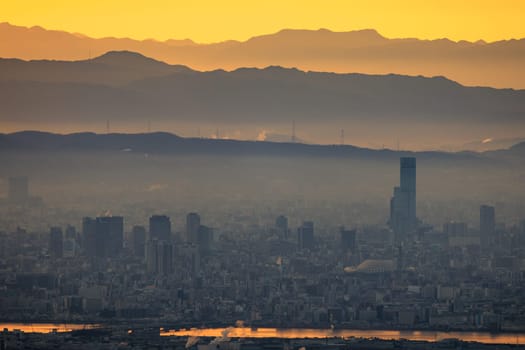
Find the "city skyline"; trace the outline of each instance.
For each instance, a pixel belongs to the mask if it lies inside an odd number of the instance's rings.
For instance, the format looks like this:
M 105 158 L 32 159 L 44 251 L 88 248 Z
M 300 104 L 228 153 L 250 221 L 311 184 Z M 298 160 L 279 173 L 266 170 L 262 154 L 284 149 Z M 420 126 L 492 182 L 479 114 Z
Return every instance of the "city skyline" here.
M 0 349 L 108 349 L 112 348 L 214 350 L 484 349 L 523 349 L 525 341 L 525 25 L 525 2 L 516 0 L 455 1 L 451 0 L 211 1 L 192 2 L 153 0 L 147 3 L 119 0 L 6 0 L 0 5 L 0 316 Z

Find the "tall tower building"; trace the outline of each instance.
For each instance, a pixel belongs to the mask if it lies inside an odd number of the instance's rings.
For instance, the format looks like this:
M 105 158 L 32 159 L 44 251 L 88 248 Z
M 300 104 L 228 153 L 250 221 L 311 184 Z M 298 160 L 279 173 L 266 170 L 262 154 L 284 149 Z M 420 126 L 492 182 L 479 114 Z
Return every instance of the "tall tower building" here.
M 286 239 L 288 238 L 288 218 L 285 216 L 281 215 L 276 218 L 275 225 L 276 230 L 277 228 L 278 233 L 281 238 Z
M 133 254 L 138 257 L 144 257 L 145 255 L 146 233 L 146 229 L 142 226 L 134 226 L 133 225 L 131 238 L 132 242 L 132 246 Z
M 416 213 L 416 158 L 412 157 L 401 157 L 400 160 L 400 188 L 402 192 L 407 194 L 407 212 L 409 221 L 411 225 L 415 225 L 417 220 Z
M 155 239 L 161 241 L 171 241 L 171 226 L 170 217 L 163 215 L 152 215 L 149 220 L 149 239 L 151 240 Z
M 96 217 L 96 240 L 97 256 L 110 257 L 116 257 L 121 251 L 123 247 L 123 217 L 117 216 L 108 216 L 104 217 Z
M 485 205 L 480 205 L 480 239 L 481 247 L 487 249 L 490 245 L 494 243 L 495 239 L 496 228 L 495 219 L 495 208 L 491 206 Z
M 66 228 L 63 243 L 63 256 L 66 257 L 74 257 L 77 253 L 77 236 L 75 227 L 68 225 Z
M 209 227 L 204 225 L 200 225 L 198 229 L 197 238 L 197 243 L 201 254 L 206 254 L 210 252 L 212 246 L 213 240 L 213 229 Z
M 81 246 L 84 253 L 88 256 L 96 256 L 96 243 L 97 239 L 96 234 L 96 220 L 90 217 L 84 217 L 82 221 L 82 231 Z
M 107 257 L 115 257 L 120 253 L 123 247 L 123 217 L 117 216 L 108 216 L 106 217 L 98 217 L 95 219 L 87 217 L 83 218 L 83 233 L 82 231 L 84 251 L 88 256 Z
M 17 177 L 10 177 L 8 181 L 9 186 L 8 189 L 8 198 L 9 202 L 14 203 L 25 203 L 29 198 L 29 193 L 28 178 L 24 176 L 19 176 Z
M 199 214 L 195 213 L 189 213 L 186 217 L 186 238 L 188 242 L 197 243 L 200 224 L 201 222 Z
M 148 241 L 146 245 L 146 263 L 148 272 L 163 275 L 167 275 L 173 272 L 173 246 L 170 242 L 153 239 Z
M 341 239 L 340 242 L 340 246 L 344 253 L 350 252 L 354 255 L 357 251 L 357 242 L 356 231 L 355 229 L 351 230 L 348 230 L 343 227 L 341 227 L 340 231 L 340 235 Z
M 49 252 L 51 256 L 55 258 L 59 258 L 63 257 L 63 233 L 61 228 L 59 227 L 53 227 L 50 229 L 49 244 Z
M 416 158 L 412 157 L 402 157 L 400 160 L 400 186 L 394 188 L 394 192 L 390 202 L 390 217 L 389 224 L 395 234 L 397 243 L 406 240 L 409 235 L 414 232 L 417 226 L 416 205 Z
M 314 248 L 315 244 L 314 235 L 314 225 L 312 221 L 306 221 L 297 229 L 298 235 L 298 244 L 300 249 L 310 249 Z

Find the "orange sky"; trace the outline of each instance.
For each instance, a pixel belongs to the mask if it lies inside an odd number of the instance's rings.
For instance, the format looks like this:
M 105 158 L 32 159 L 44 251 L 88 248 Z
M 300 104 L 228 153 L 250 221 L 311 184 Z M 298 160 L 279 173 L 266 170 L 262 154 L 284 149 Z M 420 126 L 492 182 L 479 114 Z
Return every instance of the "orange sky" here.
M 286 28 L 318 29 L 323 28 L 340 31 L 369 28 L 374 28 L 387 37 L 416 37 L 426 39 L 447 37 L 454 40 L 463 39 L 473 41 L 480 39 L 488 41 L 525 37 L 525 0 L 407 0 L 403 1 L 383 0 L 266 0 L 262 1 L 208 0 L 151 0 L 145 1 L 123 0 L 2 0 L 0 6 L 0 21 L 25 26 L 39 25 L 49 29 L 57 29 L 81 33 L 94 37 L 115 36 L 141 39 L 152 38 L 162 40 L 170 38 L 178 39 L 189 38 L 199 42 L 213 42 L 231 39 L 244 40 L 255 35 L 270 33 Z

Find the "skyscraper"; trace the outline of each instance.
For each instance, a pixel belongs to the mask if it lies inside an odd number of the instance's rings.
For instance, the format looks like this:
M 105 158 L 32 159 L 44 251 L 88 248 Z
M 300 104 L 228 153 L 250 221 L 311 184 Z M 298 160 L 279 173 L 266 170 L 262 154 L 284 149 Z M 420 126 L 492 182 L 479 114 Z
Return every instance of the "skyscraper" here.
M 148 272 L 163 275 L 167 275 L 173 272 L 173 246 L 170 242 L 166 241 L 160 241 L 156 239 L 148 241 L 146 245 L 146 263 Z
M 98 256 L 109 257 L 116 257 L 121 251 L 123 247 L 123 217 L 117 216 L 96 217 L 96 230 L 97 244 L 96 244 Z
M 146 233 L 146 229 L 142 226 L 133 226 L 131 237 L 132 242 L 131 247 L 132 245 L 133 254 L 138 257 L 144 257 L 145 255 Z
M 402 157 L 400 160 L 400 187 L 401 191 L 407 194 L 407 206 L 409 222 L 414 228 L 417 220 L 416 213 L 416 158 L 412 157 Z
M 344 253 L 350 252 L 354 254 L 357 250 L 356 232 L 355 228 L 354 230 L 348 230 L 343 227 L 341 227 L 340 231 L 341 239 L 340 244 L 342 249 Z
M 277 217 L 275 222 L 275 226 L 280 237 L 286 239 L 288 238 L 288 218 L 285 216 L 281 215 Z
M 416 158 L 412 157 L 402 157 L 400 160 L 400 186 L 394 188 L 394 193 L 390 203 L 390 217 L 389 224 L 395 234 L 397 243 L 406 240 L 408 235 L 412 233 L 417 227 L 416 204 Z
M 97 242 L 96 231 L 96 220 L 90 217 L 84 217 L 82 221 L 82 233 L 81 246 L 84 253 L 88 256 L 97 256 L 96 249 Z
M 75 227 L 68 225 L 66 228 L 63 243 L 63 256 L 66 257 L 74 257 L 77 253 L 77 238 L 76 231 Z
M 297 229 L 298 235 L 298 245 L 300 249 L 311 249 L 315 246 L 314 237 L 314 225 L 312 221 L 306 221 Z
M 200 225 L 198 230 L 197 237 L 197 242 L 199 249 L 202 254 L 206 254 L 210 252 L 213 240 L 213 229 L 209 227 L 204 225 Z
M 495 236 L 496 227 L 495 220 L 495 208 L 491 206 L 485 205 L 480 205 L 480 239 L 481 247 L 485 249 L 489 247 L 490 245 L 494 243 L 496 237 Z
M 29 198 L 28 178 L 24 176 L 20 176 L 16 177 L 10 177 L 9 179 L 8 198 L 9 202 L 14 203 L 20 204 L 21 203 L 25 203 Z
M 154 239 L 161 241 L 171 241 L 171 226 L 170 217 L 163 215 L 152 215 L 149 220 L 149 239 L 153 240 Z
M 84 250 L 87 256 L 108 257 L 115 257 L 121 252 L 123 245 L 123 218 L 119 216 L 109 216 L 105 217 L 98 217 L 94 219 L 87 217 L 83 218 L 83 234 Z
M 62 229 L 59 227 L 51 227 L 50 231 L 49 240 L 49 252 L 51 256 L 55 258 L 59 258 L 63 257 L 63 236 Z
M 197 238 L 200 225 L 200 218 L 199 214 L 195 213 L 189 213 L 186 217 L 186 238 L 188 242 L 197 243 Z

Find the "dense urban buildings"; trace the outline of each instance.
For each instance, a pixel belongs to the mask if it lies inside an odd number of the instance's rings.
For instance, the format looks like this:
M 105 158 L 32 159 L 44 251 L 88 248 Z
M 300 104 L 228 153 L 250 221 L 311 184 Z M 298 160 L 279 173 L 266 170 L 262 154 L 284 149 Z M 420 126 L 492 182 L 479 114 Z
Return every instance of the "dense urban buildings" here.
M 401 158 L 401 182 L 391 201 L 389 225 L 343 226 L 332 220 L 303 220 L 311 215 L 297 215 L 284 207 L 275 210 L 276 214 L 257 216 L 251 208 L 241 209 L 222 223 L 199 212 L 181 213 L 177 216 L 141 214 L 145 221 L 133 220 L 133 216 L 114 216 L 109 212 L 97 217 L 83 217 L 79 233 L 73 224 L 53 225 L 42 235 L 18 228 L 15 232 L 0 232 L 0 278 L 5 285 L 0 291 L 0 314 L 7 320 L 93 322 L 105 324 L 143 322 L 154 319 L 157 325 L 220 325 L 226 327 L 240 320 L 253 327 L 292 327 L 490 331 L 523 331 L 525 327 L 525 224 L 505 225 L 496 221 L 495 206 L 481 205 L 479 211 L 479 226 L 461 221 L 446 221 L 435 228 L 416 217 L 416 163 L 414 158 Z

